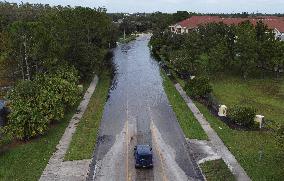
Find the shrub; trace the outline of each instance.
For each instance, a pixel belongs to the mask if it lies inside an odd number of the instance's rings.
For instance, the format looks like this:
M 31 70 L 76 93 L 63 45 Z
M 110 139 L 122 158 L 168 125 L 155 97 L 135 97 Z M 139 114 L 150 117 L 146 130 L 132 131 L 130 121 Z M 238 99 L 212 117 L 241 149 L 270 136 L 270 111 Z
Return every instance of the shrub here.
M 194 79 L 187 81 L 186 85 L 185 86 L 186 93 L 191 97 L 193 98 L 204 97 L 211 93 L 212 91 L 212 87 L 209 82 L 209 78 L 205 77 L 195 77 Z
M 48 125 L 53 121 L 62 119 L 66 108 L 75 104 L 78 98 L 80 93 L 77 85 L 78 77 L 75 71 L 67 68 L 63 73 L 55 72 L 47 74 L 38 75 L 34 80 L 30 81 L 25 80 L 18 83 L 8 95 L 8 99 L 10 100 L 11 114 L 10 112 L 8 123 L 4 130 L 8 136 L 10 134 L 17 139 L 29 139 L 29 138 L 44 134 L 48 129 Z
M 252 127 L 254 124 L 254 119 L 256 114 L 256 110 L 255 109 L 251 107 L 241 106 L 238 105 L 233 107 L 228 110 L 228 114 L 229 118 L 237 124 L 240 125 L 244 126 L 248 128 Z

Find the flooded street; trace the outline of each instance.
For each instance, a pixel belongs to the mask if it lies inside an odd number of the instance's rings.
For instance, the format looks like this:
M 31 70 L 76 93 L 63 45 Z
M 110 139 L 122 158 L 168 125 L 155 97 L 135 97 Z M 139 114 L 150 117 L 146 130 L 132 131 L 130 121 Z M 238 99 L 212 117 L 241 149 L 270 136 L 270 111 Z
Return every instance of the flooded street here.
M 152 59 L 148 45 L 150 39 L 150 35 L 141 35 L 137 40 L 124 45 L 119 45 L 114 51 L 114 62 L 117 67 L 117 72 L 114 84 L 108 100 L 106 104 L 102 121 L 97 145 L 90 172 L 90 180 L 100 180 L 104 181 L 117 180 L 153 180 L 157 181 L 164 180 L 197 180 L 201 178 L 199 173 L 192 161 L 191 157 L 187 150 L 187 145 L 181 129 L 177 122 L 175 114 L 170 106 L 162 84 L 162 80 L 157 62 Z M 150 144 L 153 148 L 153 169 L 135 169 L 134 153 L 133 149 L 136 144 Z

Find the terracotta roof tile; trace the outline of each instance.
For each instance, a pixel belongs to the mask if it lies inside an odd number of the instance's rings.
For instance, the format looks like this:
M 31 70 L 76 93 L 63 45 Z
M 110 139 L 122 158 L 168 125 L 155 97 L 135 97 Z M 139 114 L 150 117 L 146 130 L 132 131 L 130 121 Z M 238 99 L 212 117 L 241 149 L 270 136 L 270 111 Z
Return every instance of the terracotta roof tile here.
M 248 20 L 254 25 L 256 25 L 257 22 L 261 20 L 262 21 L 271 29 L 276 29 L 281 32 L 284 32 L 284 19 L 283 17 L 269 16 L 249 18 L 222 18 L 218 16 L 192 16 L 192 17 L 177 23 L 177 25 L 179 25 L 183 27 L 192 28 L 196 28 L 200 25 L 202 25 L 210 23 L 215 23 L 222 22 L 225 24 L 230 25 L 235 24 L 235 25 L 245 21 Z

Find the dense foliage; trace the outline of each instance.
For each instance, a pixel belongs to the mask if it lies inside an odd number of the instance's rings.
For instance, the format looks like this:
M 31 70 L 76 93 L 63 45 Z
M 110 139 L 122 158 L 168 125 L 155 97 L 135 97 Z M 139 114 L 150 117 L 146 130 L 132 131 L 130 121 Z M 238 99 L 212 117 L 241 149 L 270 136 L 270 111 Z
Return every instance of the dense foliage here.
M 53 121 L 61 120 L 63 118 L 66 108 L 75 105 L 80 93 L 77 84 L 79 78 L 74 68 L 66 68 L 65 71 L 59 70 L 53 73 L 47 74 L 37 75 L 34 80 L 26 80 L 20 81 L 8 95 L 10 102 L 12 112 L 10 114 L 8 124 L 5 128 L 7 135 L 21 139 L 28 139 L 35 136 L 43 134 L 48 130 L 49 124 Z
M 228 110 L 228 114 L 229 118 L 237 124 L 243 126 L 248 127 L 246 128 L 251 128 L 254 124 L 254 119 L 256 114 L 256 110 L 254 108 L 250 107 L 235 105 L 237 106 L 234 106 Z
M 81 79 L 85 79 L 100 69 L 103 64 L 102 60 L 108 48 L 114 46 L 117 38 L 116 35 L 117 29 L 112 23 L 111 19 L 102 8 L 95 9 L 79 7 L 74 8 L 61 6 L 51 7 L 47 5 L 39 5 L 23 4 L 19 5 L 2 2 L 0 4 L 0 50 L 1 64 L 8 62 L 12 70 L 8 73 L 16 79 L 29 80 L 34 78 L 36 74 L 45 72 L 58 65 L 67 63 L 75 67 L 79 72 Z
M 112 23 L 111 19 L 107 14 L 104 8 L 91 9 L 93 8 L 75 7 L 76 8 L 58 6 L 52 7 L 48 5 L 36 4 L 13 4 L 6 2 L 0 2 L 0 80 L 3 80 L 10 86 L 14 87 L 8 95 L 11 111 L 8 122 L 4 130 L 5 135 L 11 138 L 28 139 L 45 133 L 48 129 L 50 123 L 54 121 L 59 121 L 63 118 L 68 107 L 72 106 L 77 102 L 80 92 L 78 88 L 79 81 L 84 82 L 92 78 L 94 73 L 99 74 L 103 68 L 111 68 L 108 62 L 105 62 L 108 49 L 116 45 L 118 28 Z M 1 81 L 0 87 L 5 84 Z
M 284 67 L 284 43 L 275 39 L 274 34 L 265 24 L 260 21 L 255 27 L 248 21 L 235 25 L 229 26 L 222 23 L 215 23 L 207 24 L 198 28 L 198 30 L 193 30 L 187 34 L 173 34 L 167 30 L 165 31 L 155 31 L 150 42 L 154 55 L 163 59 L 167 65 L 179 74 L 186 72 L 196 75 L 217 75 L 220 73 L 239 75 L 245 79 L 249 76 L 268 76 L 272 74 L 279 75 Z
M 212 87 L 209 82 L 209 78 L 200 76 L 187 81 L 185 85 L 185 90 L 187 94 L 193 98 L 205 97 L 205 96 L 209 95 L 212 91 Z

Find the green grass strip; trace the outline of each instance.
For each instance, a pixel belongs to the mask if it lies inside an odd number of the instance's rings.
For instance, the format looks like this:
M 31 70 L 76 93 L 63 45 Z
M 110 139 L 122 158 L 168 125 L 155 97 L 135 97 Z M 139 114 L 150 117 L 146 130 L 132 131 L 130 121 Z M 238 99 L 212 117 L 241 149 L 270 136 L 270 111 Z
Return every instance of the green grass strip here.
M 210 161 L 203 163 L 200 165 L 203 173 L 205 176 L 207 181 L 234 181 L 236 180 L 234 176 L 230 171 L 227 166 L 222 159 L 220 159 L 218 160 Z
M 65 156 L 65 160 L 75 160 L 90 159 L 92 156 L 96 141 L 100 124 L 101 119 L 103 114 L 104 107 L 107 97 L 109 88 L 111 84 L 111 79 L 109 74 L 105 73 L 99 77 L 99 81 L 95 91 L 92 96 L 86 111 L 83 116 L 72 139 L 71 143 Z
M 208 138 L 201 126 L 194 116 L 190 109 L 189 109 L 187 105 L 176 89 L 171 80 L 165 74 L 162 70 L 161 74 L 163 78 L 163 85 L 168 98 L 171 105 L 177 117 L 179 123 L 184 133 L 187 138 L 192 139 L 207 140 Z

